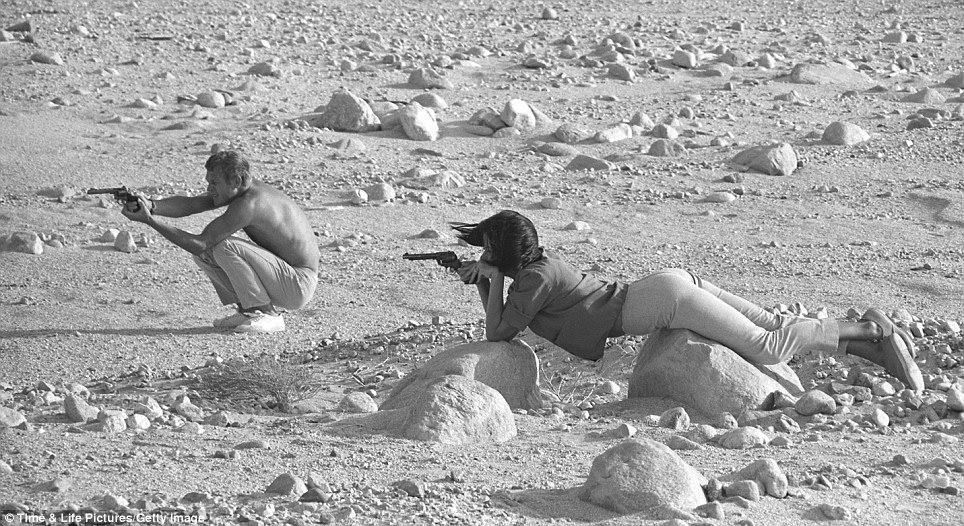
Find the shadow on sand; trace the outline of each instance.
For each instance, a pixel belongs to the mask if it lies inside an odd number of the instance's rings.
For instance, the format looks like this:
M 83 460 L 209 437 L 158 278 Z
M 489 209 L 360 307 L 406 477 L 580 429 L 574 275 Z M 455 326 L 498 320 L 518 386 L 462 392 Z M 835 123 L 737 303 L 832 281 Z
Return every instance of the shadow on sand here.
M 0 331 L 0 339 L 15 338 L 34 338 L 54 336 L 72 336 L 78 334 L 116 335 L 123 336 L 153 336 L 176 335 L 199 335 L 220 333 L 224 330 L 209 326 L 200 327 L 174 328 L 167 327 L 163 328 L 137 328 L 115 329 L 111 328 L 97 329 L 84 329 L 56 328 L 21 330 L 6 330 Z

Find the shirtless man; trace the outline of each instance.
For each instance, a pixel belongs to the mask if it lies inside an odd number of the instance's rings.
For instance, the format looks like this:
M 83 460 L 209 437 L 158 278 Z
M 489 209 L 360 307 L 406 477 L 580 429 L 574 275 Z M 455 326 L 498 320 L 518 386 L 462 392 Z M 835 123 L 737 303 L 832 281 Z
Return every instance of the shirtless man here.
M 319 251 L 306 214 L 294 201 L 278 190 L 251 177 L 249 163 L 238 151 L 219 151 L 205 162 L 207 193 L 195 197 L 175 196 L 154 201 L 139 196 L 138 206 L 129 205 L 121 212 L 129 219 L 147 224 L 171 242 L 193 255 L 196 263 L 207 274 L 224 305 L 236 304 L 237 313 L 213 321 L 214 326 L 239 332 L 276 332 L 284 330 L 285 324 L 279 309 L 297 310 L 309 302 L 316 288 Z M 193 234 L 159 221 L 156 216 L 183 217 L 226 207 L 224 213 L 209 223 L 200 234 Z M 238 230 L 243 230 L 251 241 L 234 236 Z

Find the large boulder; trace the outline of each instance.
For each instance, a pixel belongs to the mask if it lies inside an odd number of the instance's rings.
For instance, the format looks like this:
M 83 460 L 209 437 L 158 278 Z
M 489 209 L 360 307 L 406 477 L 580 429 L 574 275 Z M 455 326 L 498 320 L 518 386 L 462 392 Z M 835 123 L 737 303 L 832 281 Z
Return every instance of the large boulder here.
M 463 376 L 451 375 L 436 379 L 415 399 L 412 409 L 397 430 L 401 436 L 411 439 L 457 445 L 461 444 L 503 442 L 515 437 L 517 432 L 511 409 L 502 396 L 495 390 L 481 382 Z
M 439 127 L 432 112 L 417 102 L 412 102 L 399 112 L 400 121 L 405 133 L 410 139 L 420 141 L 436 141 L 439 137 Z
M 851 88 L 856 89 L 873 87 L 874 82 L 871 78 L 862 72 L 850 68 L 843 64 L 837 63 L 819 64 L 801 63 L 795 65 L 789 76 L 791 82 L 803 84 L 826 85 L 831 85 L 843 88 Z
M 647 518 L 659 518 L 659 509 L 672 508 L 687 510 L 706 503 L 706 499 L 702 487 L 707 480 L 667 446 L 649 439 L 641 438 L 623 442 L 609 449 L 594 460 L 587 480 L 581 488 L 580 499 L 623 514 L 641 512 Z
M 731 163 L 743 169 L 751 170 L 770 175 L 790 175 L 797 167 L 798 162 L 796 154 L 790 144 L 786 143 L 763 145 L 749 148 L 739 153 L 731 159 Z
M 321 128 L 328 128 L 336 131 L 353 132 L 364 132 L 380 130 L 380 121 L 366 101 L 355 95 L 345 88 L 335 92 L 332 96 L 323 113 L 307 117 L 308 122 L 314 126 Z
M 642 397 L 670 398 L 689 408 L 710 417 L 725 412 L 739 414 L 746 410 L 766 408 L 769 396 L 775 392 L 797 394 L 803 391 L 798 378 L 786 364 L 770 365 L 752 364 L 727 347 L 686 330 L 660 330 L 650 335 L 639 355 L 629 381 L 629 398 Z
M 353 436 L 361 432 L 381 432 L 416 440 L 456 445 L 504 442 L 516 436 L 517 431 L 511 409 L 499 392 L 480 382 L 461 375 L 450 375 L 436 378 L 428 383 L 406 406 L 365 415 L 346 417 L 332 424 L 336 428 L 350 428 Z
M 499 392 L 512 409 L 534 409 L 542 407 L 539 383 L 539 362 L 532 349 L 523 342 L 517 340 L 512 342 L 474 342 L 447 349 L 439 353 L 416 370 L 402 379 L 393 389 L 379 409 L 387 410 L 410 407 L 427 386 L 439 378 L 451 375 L 460 375 L 479 381 Z

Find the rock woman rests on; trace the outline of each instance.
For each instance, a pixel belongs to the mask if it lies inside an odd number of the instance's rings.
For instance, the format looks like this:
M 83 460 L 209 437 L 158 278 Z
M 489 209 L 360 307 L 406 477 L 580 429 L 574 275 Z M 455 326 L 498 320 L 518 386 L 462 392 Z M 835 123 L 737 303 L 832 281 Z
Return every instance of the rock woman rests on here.
M 752 363 L 771 364 L 786 362 L 794 353 L 812 351 L 838 351 L 858 356 L 881 366 L 915 392 L 923 390 L 923 378 L 912 356 L 915 352 L 911 338 L 878 309 L 869 309 L 858 322 L 788 316 L 772 313 L 740 297 L 727 292 L 683 269 L 668 269 L 655 272 L 631 283 L 605 282 L 583 273 L 561 260 L 545 255 L 532 222 L 517 212 L 506 209 L 476 224 L 454 223 L 453 227 L 464 242 L 484 248 L 479 261 L 464 262 L 457 273 L 465 284 L 476 284 L 485 310 L 486 338 L 491 341 L 508 341 L 527 327 L 575 356 L 591 360 L 601 359 L 606 339 L 627 334 L 644 335 L 658 329 L 687 329 L 725 345 Z M 513 279 L 504 296 L 504 277 Z

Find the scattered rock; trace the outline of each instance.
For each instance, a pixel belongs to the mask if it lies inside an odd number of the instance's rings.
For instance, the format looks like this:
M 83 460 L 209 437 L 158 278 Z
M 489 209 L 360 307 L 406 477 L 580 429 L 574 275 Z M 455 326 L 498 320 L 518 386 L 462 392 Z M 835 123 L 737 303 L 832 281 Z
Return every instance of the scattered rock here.
M 571 144 L 575 144 L 590 139 L 593 135 L 592 131 L 584 127 L 577 125 L 567 123 L 559 126 L 554 133 L 555 138 L 564 143 Z
M 705 446 L 679 435 L 672 435 L 665 440 L 665 444 L 670 448 L 674 450 L 704 450 Z
M 276 478 L 265 490 L 266 493 L 277 494 L 287 496 L 299 496 L 305 493 L 308 489 L 304 481 L 295 475 L 290 473 L 284 473 Z
M 744 468 L 722 478 L 725 481 L 739 481 L 743 480 L 754 481 L 760 485 L 760 491 L 777 498 L 783 498 L 787 496 L 789 486 L 788 479 L 776 461 L 772 459 L 762 459 L 753 462 Z M 748 499 L 745 495 L 741 495 Z
M 338 411 L 353 413 L 372 413 L 378 411 L 378 405 L 369 395 L 363 392 L 356 391 L 347 394 L 340 402 L 338 406 Z
M 44 482 L 34 487 L 34 490 L 40 492 L 45 492 L 64 493 L 70 490 L 72 484 L 69 479 L 63 477 L 59 477 L 52 480 Z
M 216 91 L 206 91 L 197 95 L 196 99 L 196 103 L 200 106 L 208 108 L 224 108 L 226 104 L 225 96 L 221 93 Z
M 398 115 L 405 133 L 410 139 L 420 141 L 436 141 L 439 137 L 439 127 L 434 115 L 431 111 L 416 102 L 412 102 L 401 110 Z
M 36 255 L 42 255 L 44 248 L 44 244 L 40 237 L 36 234 L 31 232 L 16 232 L 5 236 L 0 237 L 0 251 L 17 252 Z
M 946 103 L 946 98 L 941 93 L 934 89 L 930 88 L 927 88 L 908 95 L 902 98 L 901 102 L 925 104 L 929 104 L 934 105 Z
M 724 486 L 722 494 L 729 498 L 735 497 L 739 497 L 747 500 L 753 502 L 759 501 L 761 497 L 761 489 L 757 482 L 750 480 L 738 480 Z
M 411 87 L 419 89 L 454 89 L 453 83 L 431 68 L 420 68 L 412 71 L 409 76 L 408 83 Z
M 789 143 L 781 143 L 774 145 L 765 145 L 749 148 L 739 153 L 731 159 L 731 163 L 742 169 L 748 169 L 770 175 L 791 175 L 798 165 L 797 155 Z
M 49 53 L 41 51 L 37 51 L 30 56 L 30 60 L 34 62 L 51 65 L 61 66 L 66 63 L 59 53 Z
M 364 191 L 366 193 L 368 201 L 385 202 L 390 201 L 396 198 L 396 191 L 390 184 L 382 182 L 383 183 L 377 183 L 365 188 Z
M 651 144 L 647 152 L 647 155 L 658 157 L 674 157 L 685 152 L 685 147 L 681 144 L 679 142 L 667 139 L 658 139 Z
M 551 156 L 557 157 L 578 155 L 578 150 L 568 144 L 557 142 L 549 142 L 541 145 L 535 149 L 539 152 Z
M 529 104 L 520 99 L 511 99 L 505 105 L 500 115 L 501 119 L 505 122 L 507 126 L 515 128 L 519 130 L 529 130 L 535 128 L 537 124 L 536 117 Z
M 380 121 L 366 102 L 346 89 L 342 89 L 333 94 L 323 113 L 309 116 L 307 120 L 312 125 L 321 128 L 328 128 L 336 131 L 355 132 L 368 132 L 380 129 Z
M 0 407 L 0 429 L 7 428 L 25 429 L 27 424 L 26 418 L 23 414 L 16 410 L 4 407 Z
M 769 439 L 764 432 L 754 427 L 741 427 L 726 432 L 716 438 L 718 444 L 725 449 L 744 449 L 766 445 Z
M 690 418 L 685 409 L 681 407 L 677 407 L 666 411 L 661 414 L 659 420 L 659 426 L 675 430 L 683 430 L 688 428 L 690 424 Z
M 698 65 L 698 59 L 695 53 L 680 49 L 673 52 L 672 63 L 677 66 L 688 69 L 696 68 Z
M 816 414 L 833 414 L 836 408 L 836 403 L 830 395 L 822 391 L 816 390 L 810 390 L 803 394 L 799 399 L 795 405 L 795 410 L 802 415 L 809 416 Z
M 138 248 L 135 241 L 132 233 L 128 231 L 121 231 L 116 238 L 113 245 L 116 250 L 127 253 L 132 253 L 137 252 Z
M 660 124 L 656 125 L 651 129 L 650 134 L 654 137 L 671 140 L 673 140 L 679 137 L 679 133 L 673 126 L 666 124 Z
M 874 85 L 874 81 L 864 73 L 850 68 L 840 63 L 816 64 L 801 63 L 794 66 L 789 77 L 791 82 L 803 84 L 816 84 L 833 85 L 838 87 L 855 89 L 868 88 Z
M 616 165 L 606 160 L 599 158 L 582 154 L 579 154 L 566 165 L 565 170 L 570 171 L 597 170 L 595 171 L 608 171 L 616 169 Z
M 64 400 L 64 407 L 67 417 L 70 422 L 81 423 L 93 422 L 97 419 L 100 409 L 90 406 L 84 398 L 69 393 Z
M 656 518 L 656 509 L 663 506 L 670 506 L 681 509 L 691 509 L 707 502 L 701 486 L 706 480 L 675 453 L 663 444 L 647 439 L 626 441 L 609 449 L 594 460 L 588 479 L 580 489 L 580 499 L 623 514 L 641 512 L 649 518 Z
M 633 134 L 630 125 L 623 123 L 621 123 L 614 126 L 598 132 L 594 138 L 596 143 L 610 143 L 625 140 L 631 138 Z
M 838 121 L 830 124 L 824 131 L 822 137 L 823 141 L 830 144 L 849 146 L 863 142 L 870 139 L 870 135 L 860 127 L 854 124 Z

